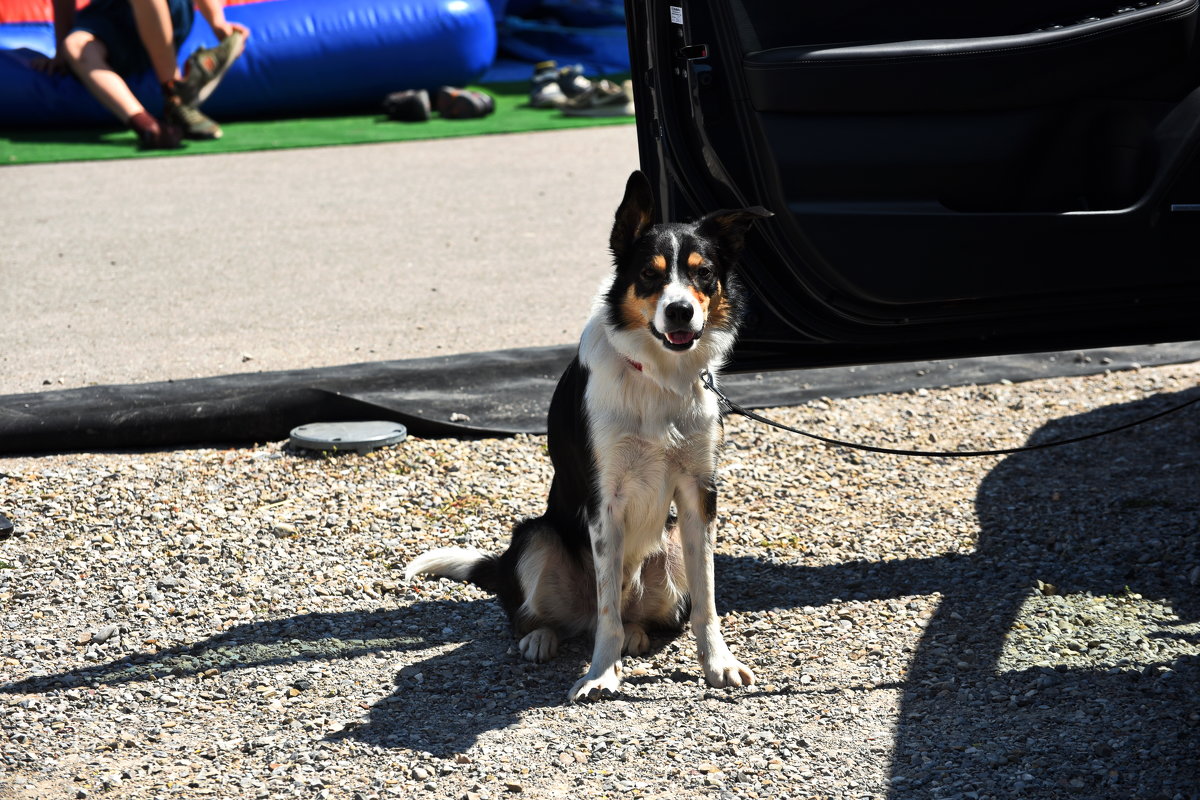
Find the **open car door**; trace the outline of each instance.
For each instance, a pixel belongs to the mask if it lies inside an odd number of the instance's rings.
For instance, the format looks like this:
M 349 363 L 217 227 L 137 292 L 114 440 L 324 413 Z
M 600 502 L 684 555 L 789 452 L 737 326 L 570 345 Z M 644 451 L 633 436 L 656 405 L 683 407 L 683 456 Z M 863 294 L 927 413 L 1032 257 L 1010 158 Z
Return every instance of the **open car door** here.
M 626 1 L 642 166 L 656 185 L 663 219 L 690 218 L 719 207 L 761 205 L 777 213 L 751 236 L 743 267 L 754 298 L 734 367 L 765 369 L 1067 349 L 1200 339 L 1200 71 L 1197 0 L 1113 4 L 1112 0 L 1010 0 L 968 4 L 949 0 L 706 0 Z

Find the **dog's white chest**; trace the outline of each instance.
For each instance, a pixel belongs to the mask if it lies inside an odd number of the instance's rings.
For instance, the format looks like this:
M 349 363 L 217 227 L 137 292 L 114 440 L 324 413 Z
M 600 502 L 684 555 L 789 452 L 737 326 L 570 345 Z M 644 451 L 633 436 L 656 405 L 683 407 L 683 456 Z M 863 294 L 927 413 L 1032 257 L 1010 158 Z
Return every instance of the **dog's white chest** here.
M 641 409 L 644 413 L 631 413 L 629 406 L 605 411 L 598 409 L 591 421 L 592 447 L 596 465 L 602 510 L 621 520 L 627 535 L 627 554 L 634 558 L 653 548 L 661 536 L 671 503 L 681 482 L 691 482 L 710 475 L 714 465 L 719 429 L 716 419 L 705 414 L 704 409 L 681 403 L 675 408 L 656 406 Z

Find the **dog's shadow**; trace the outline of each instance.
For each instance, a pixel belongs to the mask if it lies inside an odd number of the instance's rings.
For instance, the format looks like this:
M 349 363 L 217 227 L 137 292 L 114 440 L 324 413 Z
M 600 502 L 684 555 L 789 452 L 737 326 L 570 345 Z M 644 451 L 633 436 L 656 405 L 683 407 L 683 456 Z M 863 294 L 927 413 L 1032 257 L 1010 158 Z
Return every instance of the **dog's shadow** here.
M 1091 599 L 1154 598 L 1172 608 L 1182 624 L 1200 620 L 1200 589 L 1193 583 L 1200 557 L 1200 413 L 1193 409 L 1126 432 L 1072 446 L 1013 455 L 1000 462 L 981 483 L 975 504 L 981 532 L 975 552 L 923 558 L 850 562 L 815 568 L 769 563 L 749 557 L 718 557 L 718 605 L 722 612 L 826 606 L 837 598 L 871 600 L 940 593 L 942 599 L 905 676 L 891 772 L 894 798 L 936 798 L 947 794 L 956 774 L 987 777 L 961 791 L 1006 796 L 1056 796 L 1059 791 L 1094 797 L 1170 796 L 1181 788 L 1200 786 L 1194 698 L 1200 695 L 1200 657 L 1158 657 L 1154 643 L 1171 638 L 1195 644 L 1196 635 L 1164 623 L 1126 632 L 1110 658 L 1087 631 L 1069 639 L 1098 652 L 1088 668 L 1059 668 L 1051 655 L 1036 664 L 1009 664 L 1004 650 L 1027 603 L 1046 602 L 1034 587 L 1052 585 L 1068 616 Z M 0 686 L 3 693 L 45 692 L 63 686 L 150 680 L 154 676 L 344 659 L 372 653 L 412 653 L 411 662 L 392 677 L 394 691 L 368 709 L 367 717 L 330 736 L 448 756 L 469 749 L 482 735 L 511 726 L 529 709 L 560 705 L 590 656 L 587 640 L 567 640 L 554 662 L 530 665 L 517 654 L 502 610 L 493 600 L 440 601 L 372 611 L 314 614 L 239 626 L 197 644 Z M 1200 395 L 1192 390 L 1053 421 L 1029 439 L 1037 443 L 1113 426 Z M 1142 771 L 1107 769 L 1105 761 L 1119 748 L 1146 754 Z M 1062 753 L 1066 736 L 1072 763 L 1048 765 L 1039 750 Z M 1119 649 L 1135 639 L 1149 643 L 1124 661 Z
M 562 642 L 557 657 L 545 664 L 534 664 L 521 658 L 500 604 L 487 600 L 456 603 L 455 612 L 461 616 L 461 629 L 468 634 L 457 647 L 414 661 L 393 676 L 393 693 L 371 706 L 366 719 L 330 737 L 336 739 L 350 738 L 381 747 L 403 747 L 444 757 L 466 752 L 484 734 L 513 726 L 530 709 L 564 704 L 567 689 L 586 668 L 591 647 L 581 636 Z M 446 611 L 429 614 L 428 609 L 441 603 L 420 603 L 404 611 L 410 631 L 424 623 L 436 628 L 444 623 Z
M 317 613 L 240 625 L 189 646 L 176 646 L 153 653 L 134 653 L 118 659 L 56 674 L 35 676 L 0 686 L 0 694 L 45 693 L 66 688 L 148 682 L 167 677 L 206 680 L 264 666 L 286 674 L 290 668 L 371 656 L 400 656 L 409 663 L 393 675 L 394 693 L 371 706 L 367 720 L 352 720 L 328 738 L 353 738 L 381 746 L 410 748 L 444 756 L 466 751 L 482 732 L 509 727 L 529 708 L 562 703 L 568 687 L 587 664 L 582 642 L 565 642 L 558 658 L 546 666 L 525 663 L 515 651 L 503 611 L 491 600 L 453 601 L 422 601 L 406 607 L 353 612 Z M 315 678 L 304 690 L 320 693 L 325 687 Z

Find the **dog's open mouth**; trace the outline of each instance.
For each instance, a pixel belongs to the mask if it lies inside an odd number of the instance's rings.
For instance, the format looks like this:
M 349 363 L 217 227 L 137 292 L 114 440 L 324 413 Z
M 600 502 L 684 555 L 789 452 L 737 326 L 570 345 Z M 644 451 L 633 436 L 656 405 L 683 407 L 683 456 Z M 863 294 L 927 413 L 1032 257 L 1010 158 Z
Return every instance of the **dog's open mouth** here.
M 667 348 L 675 350 L 684 350 L 689 349 L 702 333 L 688 329 L 675 331 L 660 332 L 651 324 L 651 330 L 663 343 Z

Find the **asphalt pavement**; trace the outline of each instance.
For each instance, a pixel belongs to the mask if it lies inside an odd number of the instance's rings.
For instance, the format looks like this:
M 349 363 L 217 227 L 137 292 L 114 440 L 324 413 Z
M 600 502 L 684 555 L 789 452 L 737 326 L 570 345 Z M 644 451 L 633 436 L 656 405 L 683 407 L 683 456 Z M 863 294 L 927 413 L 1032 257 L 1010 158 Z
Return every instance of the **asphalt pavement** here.
M 609 266 L 608 232 L 628 174 L 639 165 L 634 126 L 607 126 L 587 129 L 342 147 L 9 167 L 0 170 L 0 394 L 305 368 L 569 343 L 576 339 Z

